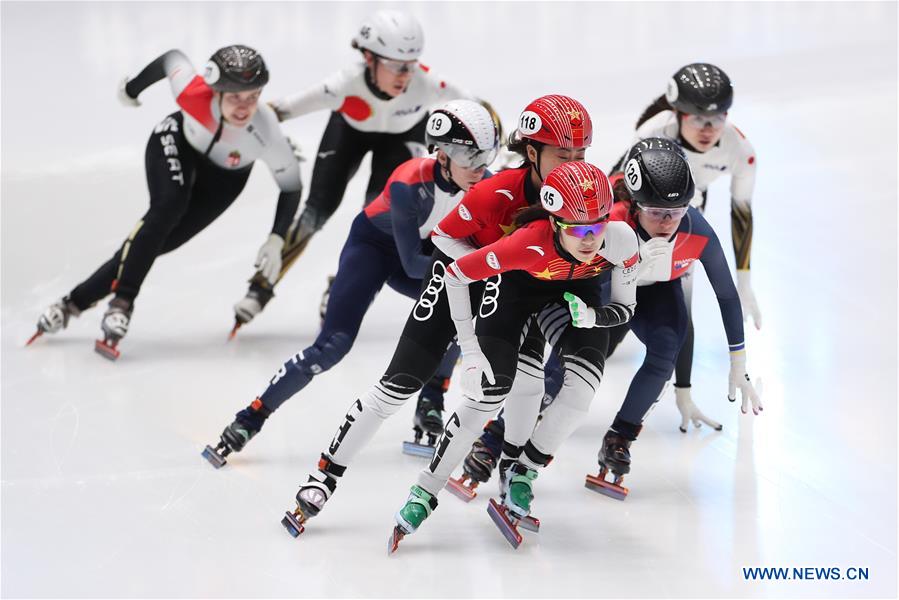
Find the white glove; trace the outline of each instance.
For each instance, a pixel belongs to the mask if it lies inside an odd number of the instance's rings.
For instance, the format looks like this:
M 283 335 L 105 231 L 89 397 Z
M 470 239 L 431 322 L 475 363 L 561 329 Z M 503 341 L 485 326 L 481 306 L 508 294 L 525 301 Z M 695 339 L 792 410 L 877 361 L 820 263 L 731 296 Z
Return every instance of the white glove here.
M 752 383 L 749 376 L 746 372 L 746 355 L 745 350 L 735 351 L 730 353 L 731 366 L 730 365 L 728 400 L 732 402 L 736 402 L 736 389 L 740 389 L 742 399 L 741 410 L 745 415 L 750 405 L 754 414 L 757 415 L 763 410 L 759 396 Z
M 259 250 L 256 261 L 255 266 L 260 273 L 274 286 L 280 273 L 282 264 L 281 253 L 284 243 L 283 238 L 273 232 Z
M 279 103 L 271 101 L 267 103 L 270 108 L 275 112 L 277 119 L 280 123 L 288 119 L 288 115 L 285 108 L 284 110 Z
M 117 92 L 117 97 L 121 104 L 127 107 L 137 107 L 141 105 L 141 103 L 138 99 L 130 97 L 127 93 L 125 87 L 130 79 L 126 75 L 119 84 Z
M 292 151 L 294 156 L 298 163 L 306 162 L 306 157 L 302 154 L 302 149 L 300 145 L 292 140 L 288 135 L 286 139 Z
M 699 428 L 703 422 L 717 431 L 721 431 L 724 427 L 719 423 L 710 419 L 703 414 L 694 403 L 691 398 L 690 388 L 686 387 L 675 387 L 676 405 L 682 417 L 682 421 L 679 428 L 682 433 L 686 433 L 688 425 L 692 421 L 694 427 Z
M 484 397 L 482 383 L 482 374 L 491 385 L 496 383 L 494 374 L 488 360 L 475 339 L 462 345 L 461 372 L 461 390 L 464 395 L 476 401 L 482 401 Z
M 587 305 L 584 301 L 574 294 L 566 291 L 563 296 L 568 303 L 570 313 L 572 317 L 572 323 L 575 327 L 582 328 L 591 328 L 596 326 L 596 311 Z
M 668 239 L 663 237 L 657 237 L 645 242 L 641 242 L 639 252 L 640 256 L 639 273 L 651 273 L 654 269 L 655 263 L 670 257 L 669 249 L 670 243 Z
M 741 304 L 745 322 L 751 315 L 756 329 L 760 329 L 762 324 L 761 315 L 750 281 L 750 271 L 748 270 L 737 270 L 737 289 Z

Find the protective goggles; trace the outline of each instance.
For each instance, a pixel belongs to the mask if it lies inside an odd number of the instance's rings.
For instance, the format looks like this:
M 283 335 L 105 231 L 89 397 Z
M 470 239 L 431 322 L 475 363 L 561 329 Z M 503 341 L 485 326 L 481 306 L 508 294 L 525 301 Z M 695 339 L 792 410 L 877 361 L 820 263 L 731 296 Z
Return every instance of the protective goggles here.
M 456 144 L 443 143 L 436 146 L 445 152 L 453 162 L 464 169 L 475 170 L 484 169 L 494 162 L 498 152 L 498 148 L 483 149 L 479 149 L 473 146 L 463 146 Z
M 396 75 L 400 75 L 410 73 L 413 71 L 418 64 L 418 60 L 407 61 L 403 61 L 385 58 L 378 56 L 378 62 L 384 66 L 387 70 Z
M 602 234 L 608 223 L 609 219 L 607 217 L 599 221 L 588 224 L 581 224 L 567 223 L 557 220 L 555 222 L 558 228 L 567 235 L 578 238 L 584 238 L 589 234 L 593 234 L 595 238 Z
M 702 129 L 706 127 L 710 127 L 714 130 L 719 130 L 723 128 L 726 122 L 726 114 L 706 115 L 692 115 L 686 116 L 685 120 L 688 125 L 697 129 Z
M 656 221 L 662 221 L 667 217 L 673 220 L 677 220 L 683 218 L 688 209 L 688 206 L 673 208 L 651 207 L 644 206 L 638 203 L 637 206 L 644 215 L 650 219 Z

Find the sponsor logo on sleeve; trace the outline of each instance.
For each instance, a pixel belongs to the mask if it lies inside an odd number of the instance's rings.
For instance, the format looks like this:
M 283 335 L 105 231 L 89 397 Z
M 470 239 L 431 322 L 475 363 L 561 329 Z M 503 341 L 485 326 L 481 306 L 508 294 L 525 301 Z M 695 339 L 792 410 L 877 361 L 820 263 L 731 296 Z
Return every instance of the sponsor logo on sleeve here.
M 498 258 L 494 252 L 489 252 L 486 256 L 486 261 L 489 266 L 495 270 L 500 271 L 500 264 Z
M 472 221 L 472 215 L 464 205 L 460 203 L 458 207 L 458 213 L 461 218 L 466 221 Z

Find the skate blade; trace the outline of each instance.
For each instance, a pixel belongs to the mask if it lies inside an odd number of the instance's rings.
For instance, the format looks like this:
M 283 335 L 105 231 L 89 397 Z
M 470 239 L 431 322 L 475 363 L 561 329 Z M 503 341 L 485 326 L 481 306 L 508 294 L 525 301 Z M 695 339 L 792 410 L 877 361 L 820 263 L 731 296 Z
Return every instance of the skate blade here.
M 120 351 L 116 349 L 116 347 L 108 344 L 104 341 L 100 340 L 95 340 L 95 351 L 108 360 L 114 361 L 118 359 L 120 355 Z
M 232 329 L 229 334 L 227 341 L 229 342 L 235 338 L 236 334 L 242 325 L 239 321 L 235 321 L 235 323 Z
M 522 541 L 522 537 L 517 528 L 508 518 L 505 507 L 498 504 L 494 499 L 490 499 L 488 504 L 487 511 L 493 521 L 503 535 L 513 548 L 517 549 L 520 545 Z
M 35 334 L 31 336 L 25 344 L 25 346 L 28 346 L 32 344 L 35 340 L 45 333 L 39 329 L 38 329 Z
M 403 453 L 409 455 L 424 458 L 431 460 L 434 455 L 435 447 L 408 441 L 403 441 Z
M 391 535 L 388 539 L 388 546 L 387 544 L 388 556 L 389 556 L 395 553 L 401 540 L 405 537 L 405 533 L 397 526 L 395 526 Z
M 304 519 L 298 519 L 296 512 L 285 512 L 285 515 L 282 519 L 281 524 L 293 538 L 296 538 L 306 530 L 303 525 Z
M 607 481 L 602 477 L 598 475 L 586 475 L 585 487 L 590 490 L 620 501 L 625 500 L 629 492 L 629 489 L 611 482 Z
M 476 489 L 478 484 L 476 481 L 472 481 L 470 486 L 465 483 L 466 478 L 464 476 L 459 479 L 449 478 L 445 486 L 448 491 L 458 498 L 467 503 L 472 501 L 477 495 Z
M 215 469 L 219 469 L 227 463 L 225 457 L 217 453 L 215 449 L 208 444 L 203 451 L 202 455 Z
M 525 517 L 519 521 L 519 526 L 524 529 L 530 531 L 534 533 L 539 533 L 540 526 L 540 522 L 538 518 L 530 516 Z

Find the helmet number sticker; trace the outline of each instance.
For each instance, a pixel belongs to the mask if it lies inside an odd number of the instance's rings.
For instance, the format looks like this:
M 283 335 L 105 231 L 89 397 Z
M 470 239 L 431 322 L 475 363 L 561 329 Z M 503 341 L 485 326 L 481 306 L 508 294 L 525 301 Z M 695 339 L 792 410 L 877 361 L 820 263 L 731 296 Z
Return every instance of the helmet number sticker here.
M 673 77 L 668 82 L 667 88 L 665 96 L 669 104 L 673 105 L 676 101 L 679 95 L 679 90 L 677 82 Z
M 639 191 L 642 186 L 642 175 L 636 158 L 632 158 L 627 163 L 625 169 L 625 181 L 628 188 L 632 191 Z
M 532 134 L 538 132 L 542 127 L 542 121 L 539 115 L 532 111 L 526 111 L 521 114 L 519 125 L 519 130 L 524 134 Z
M 439 112 L 434 112 L 429 118 L 426 127 L 426 132 L 432 136 L 439 137 L 448 133 L 452 126 L 451 120 L 446 114 Z
M 561 209 L 564 203 L 560 192 L 551 186 L 547 185 L 544 185 L 541 190 L 541 203 L 546 210 L 554 213 Z
M 203 78 L 205 82 L 209 85 L 216 83 L 220 78 L 220 70 L 217 64 L 213 61 L 209 61 L 205 64 Z

